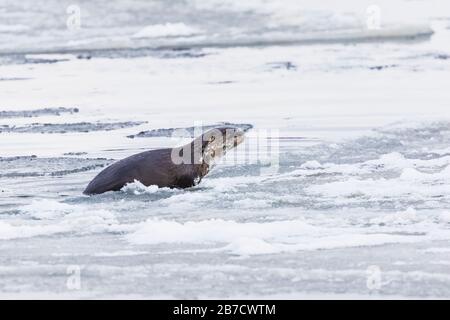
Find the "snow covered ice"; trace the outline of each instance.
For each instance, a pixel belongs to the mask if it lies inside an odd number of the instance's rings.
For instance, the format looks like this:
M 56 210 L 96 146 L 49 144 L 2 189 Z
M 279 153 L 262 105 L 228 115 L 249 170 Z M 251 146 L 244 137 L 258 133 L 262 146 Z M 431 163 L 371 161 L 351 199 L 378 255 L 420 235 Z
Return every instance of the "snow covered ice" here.
M 0 14 L 0 298 L 394 298 L 450 298 L 450 6 L 444 1 L 377 1 L 381 16 L 380 28 L 368 28 L 366 18 L 370 1 L 272 1 L 135 1 L 129 5 L 97 1 L 80 1 L 81 21 L 79 30 L 69 30 L 66 24 L 70 2 L 47 0 L 38 2 L 2 0 Z M 174 146 L 191 139 L 171 136 L 180 129 L 191 134 L 198 123 L 208 126 L 229 122 L 247 130 L 248 136 L 266 129 L 278 143 L 279 170 L 266 172 L 267 162 L 220 163 L 195 187 L 186 190 L 146 187 L 137 180 L 118 191 L 90 197 L 81 194 L 89 181 L 103 168 L 114 161 L 145 150 Z M 80 269 L 80 288 L 67 287 L 67 281 L 74 266 Z M 381 282 L 374 286 L 369 282 L 372 272 L 379 272 Z M 247 149 L 240 146 L 229 157 L 244 157 Z

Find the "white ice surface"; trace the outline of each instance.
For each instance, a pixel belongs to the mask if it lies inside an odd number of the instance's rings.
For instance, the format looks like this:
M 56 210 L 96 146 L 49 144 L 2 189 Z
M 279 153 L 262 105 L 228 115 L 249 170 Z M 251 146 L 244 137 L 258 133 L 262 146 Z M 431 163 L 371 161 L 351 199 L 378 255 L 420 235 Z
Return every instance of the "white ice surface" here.
M 0 253 L 1 297 L 111 298 L 213 298 L 264 297 L 281 298 L 449 298 L 450 188 L 449 182 L 450 66 L 450 16 L 441 2 L 410 1 L 404 22 L 431 27 L 436 32 L 430 39 L 417 42 L 385 42 L 201 49 L 199 57 L 150 54 L 131 58 L 93 55 L 92 59 L 78 59 L 76 54 L 28 54 L 27 60 L 60 60 L 55 63 L 13 63 L 0 65 L 0 111 L 64 107 L 79 107 L 78 113 L 26 118 L 0 118 L 0 127 L 51 124 L 146 121 L 138 126 L 108 131 L 51 133 L 0 133 Z M 136 182 L 118 192 L 96 197 L 81 196 L 84 187 L 106 163 L 144 150 L 177 145 L 181 140 L 168 137 L 130 139 L 126 136 L 150 129 L 187 127 L 224 121 L 254 124 L 254 130 L 280 130 L 280 172 L 260 175 L 261 164 L 220 165 L 195 188 L 188 190 L 155 189 Z M 270 26 L 295 25 L 297 0 L 275 10 L 275 1 L 225 2 L 222 9 L 233 12 L 252 9 L 271 14 Z M 349 10 L 364 15 L 366 4 L 345 3 L 340 9 L 333 7 L 329 16 L 321 10 L 327 5 L 315 2 L 308 8 L 315 13 L 302 18 L 304 28 L 328 20 L 343 28 L 357 21 L 344 13 Z M 404 1 L 380 1 L 386 23 L 397 26 Z M 82 290 L 73 292 L 67 288 L 67 266 L 81 266 Z M 382 287 L 372 291 L 367 284 L 369 266 L 380 266 Z M 123 31 L 128 38 L 146 26 L 185 22 L 175 21 L 145 21 Z M 168 30 L 150 29 L 150 35 L 175 36 L 170 24 Z M 37 155 L 35 159 L 7 161 L 2 158 Z M 195 2 L 199 9 L 217 6 L 217 2 Z M 9 26 L 2 38 L 26 28 Z M 87 38 L 69 39 L 91 45 Z M 246 152 L 244 147 L 239 147 L 238 156 Z

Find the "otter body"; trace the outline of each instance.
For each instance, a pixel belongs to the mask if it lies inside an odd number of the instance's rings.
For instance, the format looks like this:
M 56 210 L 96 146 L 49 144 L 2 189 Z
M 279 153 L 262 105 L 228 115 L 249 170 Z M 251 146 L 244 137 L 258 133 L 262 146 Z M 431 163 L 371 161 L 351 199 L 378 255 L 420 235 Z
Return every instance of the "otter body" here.
M 101 194 L 110 191 L 120 191 L 127 183 L 132 183 L 136 180 L 147 186 L 154 185 L 159 187 L 178 188 L 188 188 L 194 186 L 199 183 L 204 176 L 209 172 L 210 162 L 220 151 L 220 155 L 225 153 L 226 148 L 231 148 L 240 143 L 243 139 L 243 132 L 235 128 L 224 127 L 211 130 L 184 147 L 159 149 L 144 152 L 130 156 L 114 163 L 99 173 L 88 185 L 83 193 L 87 195 Z M 188 163 L 176 163 L 179 161 L 174 161 L 174 155 L 180 155 L 184 152 L 188 152 Z M 194 154 L 196 154 L 200 160 L 197 164 L 194 160 Z M 224 134 L 231 135 L 231 138 Z
M 114 163 L 99 173 L 89 184 L 83 194 L 98 194 L 110 191 L 118 191 L 123 188 L 126 184 L 131 183 L 137 180 L 146 186 L 155 185 L 159 187 L 180 188 L 187 188 L 196 185 L 200 180 L 206 168 L 204 164 L 174 164 L 171 159 L 172 149 L 160 149 L 140 153 L 129 157 Z

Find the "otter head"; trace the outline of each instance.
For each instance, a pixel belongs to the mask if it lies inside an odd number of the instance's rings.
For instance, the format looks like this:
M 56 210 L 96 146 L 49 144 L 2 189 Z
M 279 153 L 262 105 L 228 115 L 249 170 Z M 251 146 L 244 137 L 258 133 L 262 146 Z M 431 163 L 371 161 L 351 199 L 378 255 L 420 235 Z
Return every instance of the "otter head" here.
M 179 147 L 173 148 L 171 154 L 172 162 L 176 165 L 192 165 L 191 169 L 194 169 L 195 177 L 195 184 L 198 184 L 201 180 L 210 170 L 210 169 L 218 159 L 226 154 L 226 152 L 237 146 L 244 141 L 244 131 L 236 127 L 224 126 L 209 130 L 186 145 Z
M 224 126 L 209 130 L 186 145 L 179 147 L 173 148 L 171 153 L 172 161 L 175 165 L 186 164 L 200 165 L 203 167 L 207 168 L 213 164 L 228 151 L 243 142 L 244 138 L 244 131 L 236 127 Z
M 212 129 L 206 132 L 200 137 L 195 140 L 202 138 L 202 146 L 201 153 L 202 157 L 202 162 L 210 166 L 216 162 L 219 158 L 224 156 L 227 152 L 240 144 L 244 141 L 244 131 L 236 127 L 227 126 L 223 126 Z

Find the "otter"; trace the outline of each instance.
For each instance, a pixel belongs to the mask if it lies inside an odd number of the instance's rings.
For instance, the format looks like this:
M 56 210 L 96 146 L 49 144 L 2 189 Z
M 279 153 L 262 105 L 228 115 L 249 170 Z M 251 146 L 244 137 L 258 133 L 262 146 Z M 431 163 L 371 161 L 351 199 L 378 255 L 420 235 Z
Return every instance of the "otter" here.
M 229 150 L 244 142 L 244 132 L 239 128 L 228 126 L 224 126 L 209 130 L 189 143 L 181 147 L 152 150 L 133 155 L 112 164 L 100 172 L 88 185 L 83 193 L 87 195 L 101 194 L 110 191 L 119 191 L 127 184 L 137 180 L 146 186 L 155 185 L 159 187 L 178 188 L 188 188 L 197 185 L 210 170 L 215 161 Z

